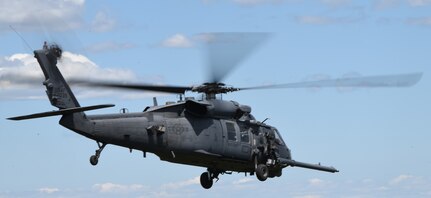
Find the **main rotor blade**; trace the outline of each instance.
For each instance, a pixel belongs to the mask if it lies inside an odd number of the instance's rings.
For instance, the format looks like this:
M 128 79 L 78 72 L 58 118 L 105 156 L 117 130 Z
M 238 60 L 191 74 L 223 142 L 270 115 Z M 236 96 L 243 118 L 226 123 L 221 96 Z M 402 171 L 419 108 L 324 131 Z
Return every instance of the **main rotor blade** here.
M 303 88 L 336 87 L 409 87 L 415 85 L 422 77 L 423 73 L 413 73 L 409 74 L 387 75 L 361 77 L 341 78 L 326 80 L 311 81 L 292 83 L 274 85 L 258 86 L 254 87 L 240 88 L 240 90 L 263 89 L 288 88 Z
M 98 87 L 115 88 L 122 89 L 141 90 L 152 91 L 169 93 L 184 94 L 186 90 L 187 91 L 193 90 L 192 89 L 192 87 L 178 86 L 168 86 L 156 85 L 144 84 L 124 83 L 102 82 L 83 81 L 75 80 L 76 81 L 71 81 L 72 84 L 76 84 L 85 86 Z
M 207 60 L 209 76 L 209 81 L 207 82 L 216 83 L 221 82 L 230 72 L 244 60 L 262 44 L 269 38 L 270 34 L 268 33 L 235 33 L 208 33 L 199 35 L 204 44 L 207 54 Z

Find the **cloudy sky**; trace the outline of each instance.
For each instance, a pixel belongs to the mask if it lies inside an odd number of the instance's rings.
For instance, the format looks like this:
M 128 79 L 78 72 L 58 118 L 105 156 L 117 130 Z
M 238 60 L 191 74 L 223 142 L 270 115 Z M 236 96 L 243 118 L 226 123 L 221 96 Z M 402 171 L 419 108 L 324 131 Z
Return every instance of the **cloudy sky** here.
M 431 197 L 431 144 L 431 106 L 430 79 L 428 75 L 431 71 L 431 0 L 241 0 L 136 1 L 36 0 L 8 1 L 0 0 L 0 197 L 198 197 L 279 196 L 300 198 L 347 197 Z M 315 88 L 307 89 L 246 91 L 227 95 L 223 98 L 252 106 L 253 113 L 258 120 L 269 119 L 266 123 L 278 127 L 297 160 L 335 166 L 341 172 L 332 174 L 297 168 L 284 169 L 282 177 L 260 182 L 254 177 L 246 177 L 242 174 L 223 175 L 211 190 L 202 190 L 197 177 L 206 169 L 163 162 L 153 155 L 143 158 L 142 153 L 108 145 L 95 168 L 87 161 L 97 147 L 96 143 L 59 126 L 57 117 L 17 122 L 7 121 L 7 117 L 53 110 L 46 98 L 41 82 L 44 78 L 31 51 L 42 47 L 43 41 L 59 43 L 65 51 L 58 66 L 66 78 L 77 78 L 140 82 L 175 85 L 196 85 L 208 79 L 206 66 L 198 36 L 208 32 L 271 32 L 271 38 L 227 77 L 224 82 L 240 87 L 354 76 L 397 74 L 423 72 L 423 78 L 415 87 L 382 89 L 327 89 Z M 151 96 L 158 96 L 159 103 L 177 100 L 176 96 L 164 94 L 109 90 L 97 90 L 73 86 L 74 91 L 82 105 L 114 103 L 116 107 L 89 113 L 114 113 L 124 106 L 131 111 L 140 111 L 152 103 Z

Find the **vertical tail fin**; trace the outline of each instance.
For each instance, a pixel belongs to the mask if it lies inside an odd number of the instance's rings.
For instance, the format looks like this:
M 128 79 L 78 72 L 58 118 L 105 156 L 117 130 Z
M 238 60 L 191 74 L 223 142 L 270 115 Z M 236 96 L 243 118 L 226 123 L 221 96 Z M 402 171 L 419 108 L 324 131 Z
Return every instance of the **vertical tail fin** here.
M 93 132 L 94 132 L 94 123 L 87 118 L 83 111 L 85 111 L 115 106 L 113 105 L 97 105 L 84 107 L 80 107 L 78 102 L 64 78 L 57 67 L 57 59 L 61 58 L 62 50 L 56 45 L 51 45 L 49 48 L 45 42 L 43 49 L 34 51 L 34 54 L 45 76 L 45 80 L 43 83 L 46 87 L 46 93 L 52 105 L 60 109 L 57 111 L 52 111 L 33 114 L 8 118 L 11 120 L 21 120 L 53 116 L 61 115 L 60 124 L 65 127 L 89 138 L 95 139 Z
M 43 49 L 34 51 L 35 58 L 36 58 L 43 72 L 46 80 L 42 83 L 46 86 L 46 92 L 50 101 L 52 105 L 61 109 L 71 108 L 80 106 L 67 83 L 57 67 L 57 59 L 61 58 L 62 50 L 56 45 L 52 45 L 49 47 L 45 44 Z
M 80 109 L 80 105 L 71 90 L 69 86 L 62 75 L 57 66 L 57 60 L 61 58 L 62 52 L 61 48 L 57 45 L 50 45 L 49 48 L 45 42 L 43 49 L 34 51 L 35 57 L 44 73 L 45 79 L 43 83 L 46 87 L 46 92 L 49 99 L 52 105 L 59 108 L 61 110 Z M 89 137 L 88 132 L 92 130 L 89 129 L 89 123 L 83 111 L 72 113 L 64 114 L 60 120 L 60 124 L 76 132 Z

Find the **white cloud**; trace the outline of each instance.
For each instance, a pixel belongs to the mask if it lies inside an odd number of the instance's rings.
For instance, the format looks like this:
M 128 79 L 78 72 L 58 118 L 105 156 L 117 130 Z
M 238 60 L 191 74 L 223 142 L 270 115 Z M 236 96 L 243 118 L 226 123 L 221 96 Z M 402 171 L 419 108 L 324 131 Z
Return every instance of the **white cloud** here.
M 57 188 L 53 188 L 45 187 L 43 188 L 41 188 L 37 190 L 41 193 L 51 194 L 57 192 L 61 191 Z
M 310 15 L 306 16 L 299 16 L 295 17 L 295 19 L 298 23 L 309 24 L 315 24 L 319 25 L 330 24 L 332 21 L 333 20 L 329 18 L 324 16 L 313 16 Z
M 98 184 L 92 186 L 93 191 L 99 193 L 103 193 L 103 196 L 112 197 L 112 195 L 116 195 L 121 194 L 125 197 L 183 197 L 186 193 L 190 198 L 195 192 L 191 189 L 197 188 L 201 189 L 200 185 L 196 186 L 200 183 L 200 177 L 195 177 L 187 180 L 169 183 L 164 184 L 156 186 L 149 186 L 141 184 L 122 184 L 109 182 Z M 194 188 L 190 188 L 194 186 Z
M 35 58 L 29 54 L 15 54 L 13 55 L 4 57 L 0 59 L 0 91 L 0 98 L 39 98 L 44 92 L 34 88 L 44 89 L 42 85 L 43 79 L 44 79 L 43 74 Z M 111 81 L 124 81 L 125 78 L 129 81 L 137 79 L 134 73 L 129 70 L 109 68 L 102 68 L 83 55 L 71 53 L 67 51 L 63 53 L 62 58 L 58 63 L 59 68 L 66 79 L 106 80 Z M 78 95 L 82 94 L 89 97 L 94 96 L 114 94 L 109 91 L 104 91 L 96 92 L 92 91 L 88 93 L 79 91 Z
M 183 181 L 176 182 L 172 183 L 169 183 L 162 185 L 161 189 L 176 189 L 186 187 L 188 186 L 200 184 L 200 178 L 199 176 L 197 177 Z
M 321 196 L 319 195 L 303 195 L 299 196 L 294 196 L 294 198 L 321 198 Z
M 225 177 L 219 182 L 215 183 L 212 190 L 203 190 L 199 184 L 199 177 L 193 178 L 171 183 L 158 185 L 152 185 L 150 180 L 148 184 L 124 184 L 112 182 L 101 183 L 77 189 L 73 189 L 41 188 L 30 192 L 26 191 L 18 192 L 0 192 L 0 197 L 23 197 L 46 197 L 50 192 L 57 197 L 140 197 L 193 197 L 220 196 L 213 194 L 209 195 L 208 193 L 215 192 L 223 192 L 223 196 L 230 197 L 263 197 L 268 196 L 268 193 L 278 194 L 282 194 L 286 197 L 303 198 L 344 197 L 430 197 L 431 182 L 429 177 L 404 174 L 400 175 L 386 181 L 381 181 L 382 177 L 342 181 L 328 181 L 316 178 L 313 178 L 307 181 L 308 185 L 296 180 L 278 178 L 268 182 L 273 182 L 272 184 L 264 183 L 257 183 L 251 188 L 238 188 L 238 186 L 252 182 L 251 178 L 244 178 L 229 182 L 229 178 Z
M 116 184 L 108 182 L 109 183 L 97 184 L 93 185 L 93 189 L 94 189 L 99 192 L 104 193 L 128 193 L 132 192 L 141 191 L 147 189 L 144 185 L 138 184 L 125 185 L 121 184 Z
M 168 38 L 163 41 L 162 41 L 161 45 L 162 47 L 177 48 L 188 48 L 193 46 L 193 45 L 190 39 L 185 36 L 181 34 L 176 34 Z
M 298 16 L 294 17 L 294 19 L 297 23 L 315 25 L 323 25 L 342 24 L 349 24 L 356 23 L 364 19 L 365 18 L 361 15 L 355 16 L 350 16 L 334 17 L 330 16 L 314 15 L 301 15 L 303 16 Z
M 37 62 L 32 55 L 28 54 L 15 54 L 11 56 L 4 57 L 0 61 L 0 89 L 6 89 L 27 88 L 33 86 L 33 82 L 38 80 L 42 83 L 43 76 L 42 78 L 43 73 L 37 66 L 36 68 Z
M 124 79 L 132 80 L 137 78 L 132 71 L 122 69 L 102 68 L 90 60 L 86 57 L 82 55 L 69 52 L 64 52 L 61 60 L 59 61 L 58 65 L 63 74 L 65 78 L 76 79 L 83 78 L 81 79 L 96 80 L 115 80 L 124 81 Z
M 361 13 L 360 15 L 354 16 L 348 16 L 334 17 L 330 16 L 314 15 L 309 15 L 297 16 L 294 18 L 297 23 L 300 23 L 314 25 L 324 25 L 343 24 L 351 24 L 356 23 L 364 19 L 364 15 L 363 17 Z
M 409 5 L 414 7 L 418 7 L 423 6 L 431 5 L 431 0 L 408 0 Z
M 320 179 L 316 178 L 313 178 L 308 181 L 309 185 L 314 186 L 322 186 L 324 183 L 324 181 Z
M 255 179 L 248 177 L 244 177 L 246 178 L 242 178 L 238 180 L 232 182 L 232 184 L 237 185 L 247 184 L 255 181 Z
M 400 184 L 400 183 L 410 179 L 415 178 L 411 175 L 407 175 L 403 174 L 401 175 L 400 175 L 397 177 L 389 181 L 390 186 L 391 185 L 395 185 Z
M 116 25 L 116 21 L 108 16 L 107 13 L 103 12 L 98 12 L 92 22 L 92 30 L 98 32 L 106 32 L 112 30 Z
M 36 0 L 18 1 L 0 0 L 0 27 L 7 27 L 10 25 L 17 27 L 21 30 L 31 30 L 44 28 L 57 31 L 77 28 L 81 26 L 82 22 L 79 17 L 83 11 L 85 0 L 60 0 L 56 1 Z

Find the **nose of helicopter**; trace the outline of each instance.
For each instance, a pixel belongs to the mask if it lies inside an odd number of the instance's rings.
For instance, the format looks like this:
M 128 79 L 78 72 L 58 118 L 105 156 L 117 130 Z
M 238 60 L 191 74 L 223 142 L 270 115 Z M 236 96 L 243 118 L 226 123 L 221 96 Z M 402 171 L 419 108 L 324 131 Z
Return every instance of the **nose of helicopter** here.
M 291 152 L 291 151 L 286 145 L 287 154 L 286 158 L 288 159 L 292 159 Z

